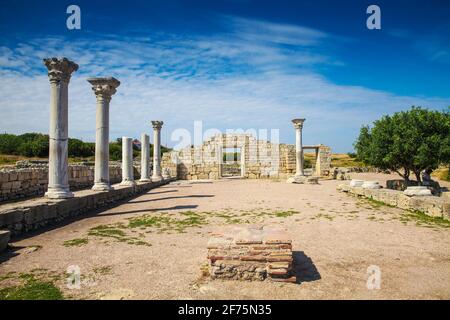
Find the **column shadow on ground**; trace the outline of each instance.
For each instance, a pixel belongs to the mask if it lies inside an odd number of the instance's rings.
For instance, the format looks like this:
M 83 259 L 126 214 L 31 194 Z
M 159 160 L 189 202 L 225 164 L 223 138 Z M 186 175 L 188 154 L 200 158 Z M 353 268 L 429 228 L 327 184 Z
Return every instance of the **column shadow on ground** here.
M 198 205 L 178 205 L 176 206 L 168 207 L 154 208 L 150 208 L 137 210 L 133 210 L 116 212 L 101 214 L 97 215 L 100 217 L 113 216 L 117 215 L 121 215 L 133 213 L 145 213 L 161 211 L 182 210 L 190 209 L 194 209 L 198 207 Z
M 151 202 L 155 201 L 168 200 L 174 199 L 193 198 L 205 198 L 214 197 L 214 195 L 189 195 L 185 196 L 175 196 L 158 198 L 145 200 L 131 201 L 126 202 L 130 204 L 140 203 Z
M 320 280 L 321 276 L 317 268 L 310 257 L 309 257 L 302 251 L 293 251 L 293 258 L 294 262 L 293 267 L 293 272 L 297 279 L 297 284 L 301 284 L 303 282 L 310 282 Z

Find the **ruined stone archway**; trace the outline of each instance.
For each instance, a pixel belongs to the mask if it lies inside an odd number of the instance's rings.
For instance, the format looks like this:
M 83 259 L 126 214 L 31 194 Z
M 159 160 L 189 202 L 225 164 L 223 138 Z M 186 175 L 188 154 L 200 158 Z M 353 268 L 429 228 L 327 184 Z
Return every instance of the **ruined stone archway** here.
M 294 145 L 275 143 L 263 140 L 257 140 L 252 134 L 238 133 L 232 134 L 219 134 L 214 136 L 203 142 L 203 144 L 198 146 L 191 146 L 178 151 L 173 151 L 165 155 L 162 160 L 162 166 L 169 169 L 172 175 L 176 175 L 178 179 L 196 180 L 209 179 L 220 179 L 222 176 L 223 150 L 229 148 L 240 149 L 240 155 L 241 177 L 253 179 L 263 178 L 286 179 L 294 174 L 296 169 L 296 157 Z M 305 149 L 314 148 L 316 151 L 316 159 L 314 165 L 314 175 L 324 176 L 329 170 L 331 158 L 330 148 L 323 145 L 305 146 Z

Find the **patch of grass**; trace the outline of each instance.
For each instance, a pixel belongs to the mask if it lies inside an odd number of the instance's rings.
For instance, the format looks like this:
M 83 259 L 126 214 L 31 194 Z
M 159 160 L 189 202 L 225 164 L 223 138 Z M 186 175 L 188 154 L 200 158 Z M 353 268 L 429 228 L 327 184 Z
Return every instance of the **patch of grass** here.
M 395 206 L 390 205 L 382 201 L 376 200 L 371 197 L 369 198 L 365 198 L 372 207 L 377 209 L 384 206 L 394 208 Z
M 75 239 L 64 241 L 63 245 L 67 247 L 77 246 L 81 246 L 87 244 L 88 242 L 88 238 L 79 238 Z
M 105 237 L 109 237 L 119 239 L 125 237 L 126 233 L 122 230 L 113 225 L 100 225 L 98 226 L 90 229 L 88 233 L 88 235 L 93 236 Z
M 334 167 L 363 167 L 364 165 L 363 163 L 358 161 L 353 157 L 348 154 L 332 154 L 331 162 L 331 166 Z
M 198 227 L 208 223 L 205 216 L 200 213 L 195 212 L 191 211 L 187 211 L 179 213 L 186 218 L 179 218 L 171 217 L 165 214 L 153 215 L 145 215 L 138 217 L 134 218 L 130 218 L 128 226 L 130 228 L 135 228 L 139 227 L 144 228 L 153 228 L 158 229 L 161 231 L 167 231 L 171 230 L 179 232 L 185 232 L 185 229 L 192 227 Z
M 397 218 L 399 221 L 405 225 L 409 222 L 416 221 L 416 226 L 431 227 L 439 227 L 450 228 L 450 221 L 447 220 L 441 217 L 433 217 L 428 215 L 423 212 L 415 210 L 417 211 L 408 211 Z M 370 203 L 373 208 L 377 209 L 383 206 L 394 208 L 396 207 L 383 202 L 375 200 L 371 198 L 365 199 Z M 373 219 L 370 217 L 367 219 L 374 220 L 376 219 L 373 215 Z M 379 221 L 385 221 L 381 217 Z
M 93 271 L 95 274 L 104 275 L 110 274 L 112 271 L 112 267 L 110 266 L 104 266 L 102 267 L 94 268 Z
M 60 300 L 64 299 L 63 295 L 59 288 L 54 285 L 53 282 L 36 279 L 33 274 L 21 274 L 20 277 L 24 282 L 23 284 L 13 286 L 1 289 L 0 290 L 0 300 Z
M 450 228 L 450 221 L 445 219 L 441 217 L 435 217 L 429 216 L 424 213 L 420 211 L 411 211 L 413 212 L 402 215 L 402 217 L 401 221 L 410 221 L 414 220 L 418 226 L 433 227 L 437 227 Z
M 314 219 L 319 218 L 317 219 L 324 218 L 330 221 L 333 221 L 335 217 L 331 215 L 327 214 L 320 213 L 316 215 Z M 311 219 L 313 220 L 312 217 Z
M 274 211 L 267 209 L 258 208 L 253 210 L 237 210 L 225 209 L 222 211 L 207 212 L 193 211 L 184 211 L 176 213 L 158 212 L 143 215 L 126 219 L 128 223 L 122 223 L 106 225 L 100 225 L 89 230 L 88 236 L 104 237 L 114 239 L 119 241 L 137 245 L 149 245 L 149 244 L 135 237 L 129 237 L 130 232 L 135 234 L 140 230 L 139 234 L 141 238 L 145 237 L 145 233 L 157 232 L 160 233 L 170 233 L 174 232 L 181 233 L 185 233 L 188 228 L 201 227 L 212 222 L 217 222 L 227 224 L 245 224 L 249 223 L 260 222 L 266 218 L 284 218 L 292 216 L 299 213 L 299 212 L 292 209 L 284 211 L 279 209 Z
M 298 213 L 297 211 L 289 210 L 287 211 L 277 211 L 274 213 L 276 217 L 288 217 Z
M 134 245 L 143 245 L 150 246 L 152 245 L 138 238 L 129 236 L 124 230 L 126 227 L 121 224 L 113 224 L 111 225 L 100 225 L 89 230 L 88 235 L 91 236 L 106 238 L 111 238 L 116 240 L 120 242 L 123 242 Z

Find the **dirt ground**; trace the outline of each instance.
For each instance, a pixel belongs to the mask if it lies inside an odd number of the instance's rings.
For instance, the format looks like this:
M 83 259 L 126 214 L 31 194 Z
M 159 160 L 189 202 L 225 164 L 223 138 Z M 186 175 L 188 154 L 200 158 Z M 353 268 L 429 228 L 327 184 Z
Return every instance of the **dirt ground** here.
M 15 275 L 34 273 L 56 275 L 55 282 L 66 298 L 79 299 L 450 299 L 450 225 L 421 220 L 411 213 L 337 192 L 335 187 L 343 181 L 321 181 L 319 185 L 300 185 L 288 184 L 283 181 L 223 179 L 219 181 L 199 183 L 177 182 L 155 189 L 112 208 L 81 217 L 77 220 L 15 241 L 14 249 L 0 255 L 0 280 L 0 289 L 8 285 Z M 263 224 L 278 224 L 284 226 L 292 237 L 298 284 L 209 280 L 201 276 L 206 260 L 206 246 L 210 232 L 225 225 L 242 223 Z M 66 271 L 69 266 L 78 266 L 81 272 L 81 285 L 79 289 L 68 289 L 66 283 Z M 367 289 L 368 266 L 378 266 L 381 272 L 381 288 L 372 290 Z M 392 177 L 380 174 L 353 174 L 353 177 L 382 181 Z

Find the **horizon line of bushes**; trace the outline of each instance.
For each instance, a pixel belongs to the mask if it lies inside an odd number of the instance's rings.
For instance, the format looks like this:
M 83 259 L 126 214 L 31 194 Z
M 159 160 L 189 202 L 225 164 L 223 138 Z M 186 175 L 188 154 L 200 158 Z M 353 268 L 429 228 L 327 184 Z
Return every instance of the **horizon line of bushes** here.
M 49 151 L 49 137 L 47 134 L 35 133 L 27 133 L 19 135 L 4 133 L 0 135 L 0 154 L 43 158 L 48 157 Z M 68 157 L 74 157 L 87 158 L 95 156 L 95 143 L 91 142 L 83 142 L 82 140 L 73 138 L 68 138 Z M 114 161 L 121 160 L 122 152 L 122 139 L 119 138 L 109 143 L 110 160 Z M 140 150 L 133 144 L 133 156 L 136 157 L 140 154 Z M 161 154 L 171 150 L 172 149 L 162 146 L 161 147 Z M 153 146 L 150 142 L 150 154 L 153 154 Z

